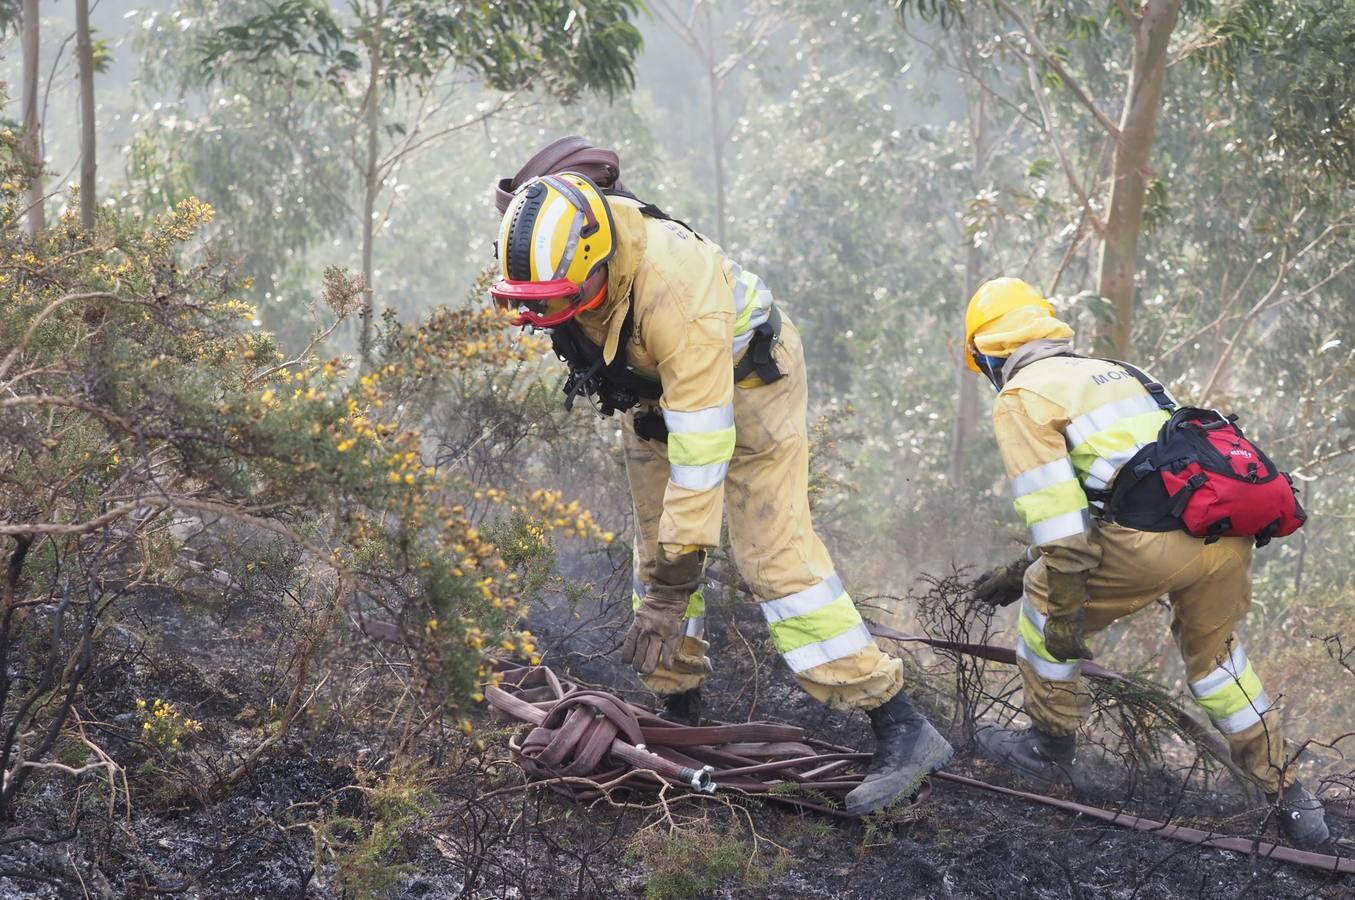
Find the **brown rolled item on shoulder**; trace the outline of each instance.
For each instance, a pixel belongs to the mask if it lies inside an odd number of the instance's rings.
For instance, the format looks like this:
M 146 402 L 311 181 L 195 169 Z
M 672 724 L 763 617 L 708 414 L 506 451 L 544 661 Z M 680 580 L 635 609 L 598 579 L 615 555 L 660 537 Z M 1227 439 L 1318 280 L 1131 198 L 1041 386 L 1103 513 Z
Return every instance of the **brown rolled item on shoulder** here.
M 495 187 L 495 202 L 500 215 L 506 211 L 516 190 L 533 178 L 565 171 L 577 172 L 587 177 L 604 190 L 627 191 L 619 178 L 619 160 L 615 151 L 594 146 L 580 136 L 568 135 L 552 142 L 535 153 L 513 176 L 499 179 Z

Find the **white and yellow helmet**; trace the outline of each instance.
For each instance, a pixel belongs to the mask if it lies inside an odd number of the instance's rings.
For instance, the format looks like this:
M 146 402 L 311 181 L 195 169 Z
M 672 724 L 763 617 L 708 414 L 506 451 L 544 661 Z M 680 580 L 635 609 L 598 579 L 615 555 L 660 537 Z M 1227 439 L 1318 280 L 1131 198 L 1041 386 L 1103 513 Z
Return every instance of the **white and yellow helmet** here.
M 497 246 L 501 278 L 490 289 L 499 306 L 518 309 L 517 323 L 548 327 L 559 325 L 581 312 L 601 305 L 607 295 L 605 282 L 592 297 L 582 297 L 582 284 L 613 256 L 617 244 L 611 210 L 601 190 L 589 178 L 571 171 L 532 179 L 515 193 L 503 217 Z

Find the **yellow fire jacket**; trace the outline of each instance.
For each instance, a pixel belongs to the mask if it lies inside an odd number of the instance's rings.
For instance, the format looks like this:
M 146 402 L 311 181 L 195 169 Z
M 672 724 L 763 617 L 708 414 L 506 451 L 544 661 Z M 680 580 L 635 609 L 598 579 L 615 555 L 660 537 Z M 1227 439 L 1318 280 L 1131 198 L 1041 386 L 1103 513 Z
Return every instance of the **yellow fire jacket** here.
M 1091 518 L 1101 505 L 1088 500 L 1087 490 L 1107 490 L 1121 466 L 1145 445 L 1153 441 L 1169 416 L 1134 376 L 1113 362 L 1077 357 L 1051 356 L 1021 365 L 1017 354 L 1013 354 L 1006 382 L 995 403 L 993 414 L 995 433 L 1011 483 L 1016 509 L 1030 529 L 1034 541 L 1050 570 L 1067 573 L 1090 571 L 1100 563 L 1101 549 L 1091 537 Z
M 733 365 L 744 353 L 756 327 L 767 320 L 774 300 L 762 281 L 727 258 L 718 246 L 675 222 L 647 217 L 639 211 L 639 204 L 625 198 L 610 197 L 618 245 L 609 265 L 608 299 L 600 309 L 581 314 L 577 319 L 590 339 L 602 346 L 608 363 L 616 358 L 624 318 L 634 308 L 634 330 L 625 351 L 627 363 L 639 373 L 657 378 L 663 386 L 660 407 L 669 433 L 667 446 L 670 469 L 658 542 L 667 554 L 718 545 L 723 507 L 723 483 L 735 446 Z

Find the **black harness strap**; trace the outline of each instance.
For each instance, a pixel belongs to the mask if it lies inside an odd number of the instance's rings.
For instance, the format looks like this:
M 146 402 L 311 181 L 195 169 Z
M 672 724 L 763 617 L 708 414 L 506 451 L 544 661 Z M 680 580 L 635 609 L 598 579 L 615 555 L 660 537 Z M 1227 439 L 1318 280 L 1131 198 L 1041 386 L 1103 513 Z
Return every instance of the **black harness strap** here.
M 734 369 L 733 378 L 736 385 L 756 373 L 765 384 L 769 384 L 785 376 L 777 366 L 773 357 L 773 348 L 780 336 L 782 320 L 778 309 L 774 304 L 770 309 L 767 320 L 755 328 L 752 337 L 744 355 Z
M 604 416 L 628 410 L 642 401 L 657 401 L 662 393 L 661 384 L 634 371 L 626 364 L 624 351 L 633 331 L 633 311 L 629 311 L 621 327 L 618 356 L 610 363 L 606 362 L 602 347 L 590 340 L 579 323 L 571 319 L 550 330 L 552 346 L 557 356 L 567 364 L 569 372 L 563 387 L 566 409 L 570 411 L 577 396 L 597 396 L 598 410 Z
M 1148 392 L 1161 409 L 1171 412 L 1177 410 L 1177 405 L 1167 391 L 1164 385 L 1153 379 L 1143 371 L 1128 363 L 1110 358 L 1102 357 L 1093 357 L 1119 366 L 1134 376 Z

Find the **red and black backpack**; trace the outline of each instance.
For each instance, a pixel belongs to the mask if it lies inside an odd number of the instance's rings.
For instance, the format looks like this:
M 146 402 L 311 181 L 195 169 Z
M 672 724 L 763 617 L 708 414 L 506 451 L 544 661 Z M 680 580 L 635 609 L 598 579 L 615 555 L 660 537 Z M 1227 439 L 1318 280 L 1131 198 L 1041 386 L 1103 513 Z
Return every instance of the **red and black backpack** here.
M 1153 443 L 1146 445 L 1119 470 L 1104 502 L 1103 519 L 1144 531 L 1184 530 L 1211 543 L 1224 536 L 1254 536 L 1257 547 L 1298 530 L 1307 519 L 1289 473 L 1280 471 L 1266 454 L 1243 434 L 1236 416 L 1194 407 L 1177 408 L 1162 386 L 1134 367 L 1109 359 L 1135 376 L 1164 410 L 1172 413 Z

